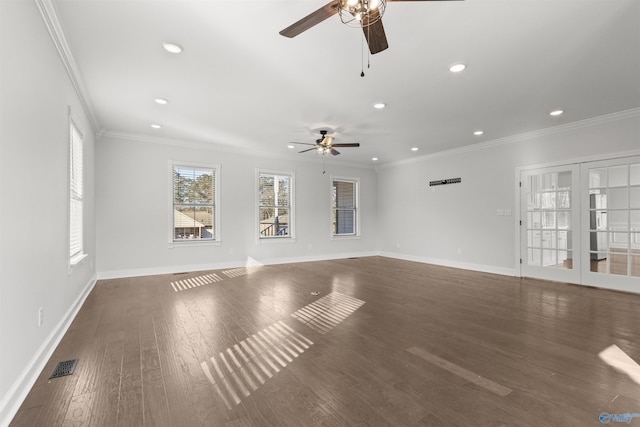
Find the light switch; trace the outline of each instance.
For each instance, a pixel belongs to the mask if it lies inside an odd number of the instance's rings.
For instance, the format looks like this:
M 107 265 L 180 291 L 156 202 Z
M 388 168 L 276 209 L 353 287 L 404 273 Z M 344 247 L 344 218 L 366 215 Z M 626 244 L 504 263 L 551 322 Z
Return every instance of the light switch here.
M 497 209 L 497 211 L 496 215 L 501 216 L 505 214 L 503 209 Z
M 512 214 L 512 210 L 510 209 L 505 209 L 504 211 L 504 215 L 507 216 L 511 216 Z

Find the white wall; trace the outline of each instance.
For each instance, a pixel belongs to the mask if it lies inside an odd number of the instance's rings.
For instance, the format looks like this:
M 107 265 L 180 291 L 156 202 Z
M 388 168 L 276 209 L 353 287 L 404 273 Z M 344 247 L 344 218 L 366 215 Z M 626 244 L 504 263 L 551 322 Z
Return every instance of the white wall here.
M 94 272 L 91 267 L 94 255 L 94 181 L 93 168 L 94 146 L 93 133 L 56 49 L 34 2 L 1 0 L 0 5 L 0 50 L 2 57 L 0 70 L 0 358 L 0 426 L 8 423 L 65 330 L 78 305 L 93 282 Z M 68 107 L 85 134 L 85 223 L 85 247 L 90 256 L 68 276 L 67 272 L 68 152 L 69 146 Z M 38 327 L 38 307 L 44 307 L 44 324 Z
M 297 160 L 262 157 L 174 145 L 168 145 L 110 136 L 101 138 L 97 144 L 96 168 L 97 180 L 97 211 L 98 271 L 99 277 L 110 277 L 243 266 L 251 260 L 266 264 L 373 254 L 376 250 L 377 239 L 375 171 L 371 168 L 364 168 L 340 165 L 328 158 L 324 175 L 321 160 L 313 155 Z M 221 166 L 220 176 L 221 198 L 220 203 L 222 243 L 218 246 L 202 245 L 168 248 L 169 223 L 169 179 L 168 164 L 169 160 L 217 164 Z M 296 236 L 294 243 L 274 242 L 256 243 L 256 168 L 295 173 L 295 188 Z M 330 240 L 330 178 L 331 174 L 360 179 L 361 239 Z
M 442 153 L 417 160 L 380 168 L 378 175 L 378 222 L 381 229 L 380 252 L 389 256 L 504 274 L 515 274 L 515 216 L 496 216 L 497 209 L 511 209 L 514 214 L 516 210 L 515 172 L 517 167 L 558 162 L 570 162 L 592 156 L 606 158 L 613 154 L 640 150 L 640 110 L 637 110 L 493 142 L 468 149 Z M 429 188 L 429 180 L 462 177 L 462 183 Z

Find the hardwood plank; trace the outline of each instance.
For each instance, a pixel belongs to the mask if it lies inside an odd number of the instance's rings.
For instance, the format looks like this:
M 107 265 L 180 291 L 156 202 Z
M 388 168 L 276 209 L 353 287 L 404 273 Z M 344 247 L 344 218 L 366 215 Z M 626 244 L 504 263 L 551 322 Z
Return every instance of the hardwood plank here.
M 141 386 L 131 387 L 125 389 L 121 389 L 119 397 L 118 416 L 116 424 L 118 426 L 126 427 L 131 426 L 142 426 L 144 423 L 143 410 L 143 395 Z
M 94 402 L 95 392 L 89 392 L 87 393 L 73 396 L 70 404 L 68 408 L 64 423 L 65 426 L 84 426 L 89 425 L 92 414 L 95 410 Z
M 173 425 L 166 394 L 165 385 L 161 370 L 159 368 L 155 369 L 143 369 L 142 376 L 142 391 L 143 415 L 144 425 L 159 426 L 171 426 Z
M 120 339 L 108 343 L 100 369 L 98 376 L 98 385 L 94 394 L 93 399 L 92 406 L 102 408 L 92 415 L 89 425 L 98 426 L 113 425 L 117 424 L 120 401 L 120 396 L 121 378 L 123 357 L 124 341 Z

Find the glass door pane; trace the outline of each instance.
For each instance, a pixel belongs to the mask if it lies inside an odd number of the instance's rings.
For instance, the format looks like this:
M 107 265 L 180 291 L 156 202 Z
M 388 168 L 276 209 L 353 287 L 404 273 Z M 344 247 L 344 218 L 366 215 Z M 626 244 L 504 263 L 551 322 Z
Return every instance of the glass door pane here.
M 636 157 L 583 164 L 583 174 L 588 177 L 585 192 L 587 198 L 583 214 L 586 225 L 584 234 L 588 237 L 584 247 L 584 259 L 586 263 L 584 270 L 584 283 L 607 287 L 608 283 L 623 284 L 635 284 L 634 290 L 640 283 L 637 278 L 640 277 L 640 207 L 640 158 Z
M 579 281 L 579 273 L 574 258 L 575 238 L 574 228 L 580 216 L 574 201 L 578 174 L 576 165 L 521 172 L 521 253 L 526 255 L 522 260 L 522 274 L 526 276 L 568 281 L 576 283 Z

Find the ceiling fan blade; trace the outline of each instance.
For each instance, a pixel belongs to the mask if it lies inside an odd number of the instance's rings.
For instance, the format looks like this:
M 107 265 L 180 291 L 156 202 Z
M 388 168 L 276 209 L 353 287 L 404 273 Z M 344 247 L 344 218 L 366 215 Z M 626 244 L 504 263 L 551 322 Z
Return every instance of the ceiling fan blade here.
M 340 1 L 336 0 L 333 0 L 329 3 L 279 32 L 280 35 L 287 37 L 292 38 L 318 24 L 328 18 L 338 13 L 340 5 Z
M 387 2 L 391 2 L 408 1 L 465 1 L 463 0 L 387 0 Z
M 369 47 L 371 54 L 376 54 L 388 48 L 388 44 L 382 22 L 379 15 L 377 10 L 371 13 L 371 16 L 366 16 L 362 21 L 363 31 Z M 368 21 L 374 21 L 378 21 L 368 25 Z
M 331 154 L 335 156 L 335 155 L 339 155 L 340 153 L 336 150 L 332 148 L 330 150 Z
M 309 151 L 316 150 L 315 146 L 314 148 L 307 149 L 299 152 L 297 153 L 304 153 Z
M 341 143 L 337 144 L 332 144 L 331 147 L 358 147 L 361 145 L 358 143 Z
M 314 146 L 317 145 L 312 143 L 296 142 L 290 142 L 291 144 L 295 144 L 308 145 Z

